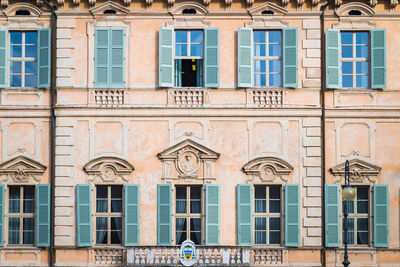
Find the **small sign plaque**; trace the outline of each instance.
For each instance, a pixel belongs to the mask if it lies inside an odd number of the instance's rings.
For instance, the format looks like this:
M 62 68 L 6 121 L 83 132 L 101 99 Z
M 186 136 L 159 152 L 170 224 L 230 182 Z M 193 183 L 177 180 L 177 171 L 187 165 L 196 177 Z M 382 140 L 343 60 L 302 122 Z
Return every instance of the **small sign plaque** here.
M 197 257 L 195 244 L 190 240 L 188 239 L 181 244 L 180 253 L 180 260 L 182 265 L 187 266 L 193 266 L 197 261 Z

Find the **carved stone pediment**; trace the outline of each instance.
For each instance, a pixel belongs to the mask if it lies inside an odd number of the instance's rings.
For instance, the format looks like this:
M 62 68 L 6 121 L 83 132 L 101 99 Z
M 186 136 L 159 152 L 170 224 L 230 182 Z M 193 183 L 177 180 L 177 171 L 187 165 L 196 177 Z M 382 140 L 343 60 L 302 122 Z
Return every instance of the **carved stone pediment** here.
M 355 18 L 364 17 L 370 17 L 374 15 L 375 14 L 375 10 L 369 6 L 364 3 L 358 2 L 349 2 L 351 3 L 344 4 L 339 7 L 335 9 L 335 13 L 340 17 L 350 17 L 349 12 L 353 10 L 357 10 L 361 12 L 361 15 L 359 15 Z M 373 5 L 371 4 L 371 6 L 375 6 Z
M 43 13 L 41 9 L 29 3 L 23 2 L 25 3 L 19 3 L 13 4 L 9 6 L 4 10 L 4 14 L 9 17 L 10 16 L 15 16 L 15 12 L 19 10 L 26 10 L 30 12 L 30 16 L 37 17 L 38 17 Z
M 248 10 L 248 11 L 252 17 L 257 16 L 268 16 L 261 13 L 264 11 L 272 11 L 273 13 L 273 15 L 283 16 L 284 15 L 288 12 L 288 10 L 282 7 L 270 2 L 263 2 L 265 3 L 256 6 Z
M 90 161 L 83 168 L 85 172 L 89 175 L 89 182 L 93 181 L 97 178 L 104 182 L 122 182 L 127 182 L 129 178 L 125 176 L 129 175 L 135 168 L 128 162 L 126 160 L 115 157 L 101 157 Z
M 186 140 L 175 145 L 158 154 L 158 158 L 163 162 L 163 179 L 171 180 L 178 179 L 185 181 L 192 179 L 197 180 L 204 180 L 214 179 L 214 163 L 219 157 L 219 153 L 215 152 L 208 148 L 189 139 Z
M 350 173 L 350 180 L 355 183 L 365 183 L 369 181 L 371 183 L 376 183 L 376 176 L 380 173 L 381 168 L 377 166 L 359 159 L 353 159 L 349 161 Z M 331 168 L 330 170 L 335 177 L 334 183 L 344 183 L 345 167 L 345 163 L 343 163 Z
M 117 15 L 125 15 L 129 13 L 130 9 L 123 6 L 113 1 L 108 1 L 98 6 L 91 8 L 90 11 L 93 15 L 104 15 L 104 11 L 109 10 L 113 10 L 115 11 Z
M 279 180 L 285 182 L 288 180 L 288 176 L 294 168 L 290 164 L 283 160 L 275 157 L 260 157 L 262 158 L 257 158 L 249 162 L 243 166 L 243 170 L 248 176 L 248 182 L 253 182 L 257 178 L 261 182 L 280 182 Z
M 204 16 L 205 15 L 209 12 L 207 8 L 203 5 L 199 3 L 191 1 L 186 1 L 188 2 L 183 2 L 175 5 L 175 6 L 171 8 L 170 13 L 175 16 L 184 15 L 183 13 L 182 15 L 182 11 L 186 9 L 192 9 L 196 11 L 196 14 L 191 14 L 188 16 L 192 17 L 198 15 Z
M 17 157 L 5 162 L 0 165 L 0 175 L 4 176 L 3 180 L 6 181 L 10 179 L 15 183 L 31 183 L 40 182 L 41 177 L 46 169 L 46 167 L 38 162 L 24 156 L 19 156 Z

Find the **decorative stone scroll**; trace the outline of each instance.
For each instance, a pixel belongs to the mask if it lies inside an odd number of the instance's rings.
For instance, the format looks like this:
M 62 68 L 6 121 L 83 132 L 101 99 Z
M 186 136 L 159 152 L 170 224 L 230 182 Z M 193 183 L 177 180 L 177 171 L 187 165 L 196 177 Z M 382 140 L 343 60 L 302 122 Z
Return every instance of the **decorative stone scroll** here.
M 275 157 L 261 157 L 253 160 L 249 162 L 243 166 L 243 171 L 248 175 L 247 180 L 248 183 L 254 182 L 255 179 L 262 183 L 266 182 L 270 183 L 271 182 L 287 182 L 289 175 L 293 169 L 293 168 L 290 164 L 283 160 Z
M 215 179 L 214 172 L 214 163 L 219 158 L 219 154 L 189 139 L 184 141 L 165 150 L 157 155 L 163 164 L 163 171 L 162 178 L 170 182 L 178 182 L 183 181 L 183 182 L 195 180 L 210 182 L 210 181 Z
M 379 173 L 381 168 L 377 166 L 359 159 L 353 159 L 349 161 L 350 173 L 350 178 L 351 182 L 360 184 L 367 183 L 376 183 L 376 178 Z M 335 177 L 334 182 L 340 184 L 344 183 L 345 167 L 345 162 L 329 169 Z
M 39 183 L 43 174 L 46 169 L 46 167 L 40 163 L 24 156 L 19 156 L 17 157 L 5 162 L 0 165 L 0 174 L 3 179 L 1 180 L 6 181 L 11 180 L 11 182 L 18 183 Z
M 89 175 L 89 182 L 94 182 L 97 178 L 104 182 L 128 182 L 128 176 L 134 169 L 132 165 L 128 162 L 126 160 L 115 157 L 101 157 L 90 161 L 83 168 L 85 172 Z

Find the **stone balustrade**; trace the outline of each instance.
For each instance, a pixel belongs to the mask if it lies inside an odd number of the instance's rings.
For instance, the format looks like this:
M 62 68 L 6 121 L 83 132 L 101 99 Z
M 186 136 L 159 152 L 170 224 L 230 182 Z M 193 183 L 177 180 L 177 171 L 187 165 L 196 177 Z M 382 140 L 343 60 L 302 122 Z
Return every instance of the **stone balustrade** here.
M 209 94 L 210 94 L 208 89 L 196 88 L 181 88 L 177 89 L 168 89 L 168 106 L 183 107 L 203 107 L 209 105 Z
M 247 106 L 250 107 L 263 107 L 267 108 L 278 107 L 282 107 L 284 104 L 284 93 L 282 89 L 248 89 L 247 92 Z
M 105 107 L 119 107 L 125 104 L 125 94 L 126 90 L 124 89 L 94 89 L 89 91 L 89 94 L 90 104 L 95 104 L 96 106 Z
M 123 265 L 125 260 L 124 259 L 125 249 L 121 248 L 113 248 L 101 248 L 97 249 L 94 249 L 95 264 L 98 265 Z

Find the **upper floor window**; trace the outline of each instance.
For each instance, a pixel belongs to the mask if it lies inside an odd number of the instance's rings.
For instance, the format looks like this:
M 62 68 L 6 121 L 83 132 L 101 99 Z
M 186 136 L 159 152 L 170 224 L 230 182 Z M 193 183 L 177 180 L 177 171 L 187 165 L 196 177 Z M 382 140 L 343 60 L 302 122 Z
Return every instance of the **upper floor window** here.
M 238 37 L 238 87 L 250 88 L 251 87 L 287 87 L 285 88 L 297 87 L 298 79 L 297 75 L 298 71 L 297 42 L 297 28 L 285 28 L 281 30 L 254 30 L 251 28 L 239 28 Z

